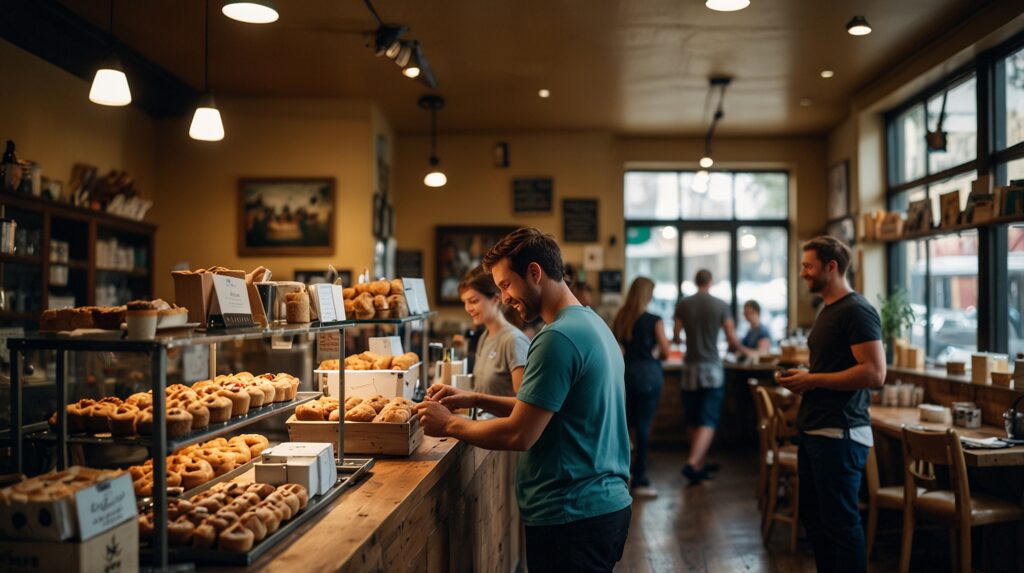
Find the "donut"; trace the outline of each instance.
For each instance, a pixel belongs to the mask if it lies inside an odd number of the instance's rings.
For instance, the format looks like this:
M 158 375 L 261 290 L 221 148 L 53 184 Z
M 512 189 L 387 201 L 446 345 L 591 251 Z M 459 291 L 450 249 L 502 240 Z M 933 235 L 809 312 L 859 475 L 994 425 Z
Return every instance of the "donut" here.
M 221 450 L 225 452 L 225 453 L 234 454 L 239 465 L 244 464 L 251 460 L 252 455 L 248 445 L 241 438 L 234 437 L 229 440 L 229 445 Z
M 192 459 L 188 462 L 177 466 L 176 470 L 180 473 L 184 487 L 187 489 L 192 489 L 206 483 L 215 477 L 213 468 L 208 461 L 200 459 Z
M 247 486 L 246 491 L 247 492 L 255 493 L 261 500 L 266 498 L 267 496 L 275 491 L 275 487 L 273 485 L 262 483 L 252 483 Z
M 250 398 L 248 393 L 240 386 L 222 387 L 218 394 L 229 399 L 232 405 L 231 410 L 231 416 L 235 417 L 247 414 L 250 406 Z
M 151 511 L 138 515 L 139 535 L 140 539 L 148 539 L 153 533 L 155 529 L 153 521 L 153 514 Z
M 193 498 L 194 506 L 204 508 L 211 514 L 213 514 L 225 507 L 230 502 L 227 496 L 222 493 L 214 493 L 197 500 L 198 499 Z
M 226 422 L 230 419 L 232 412 L 232 405 L 231 400 L 218 394 L 207 394 L 199 402 L 209 410 L 209 423 L 219 423 Z
M 218 537 L 218 543 L 219 547 L 227 551 L 246 553 L 252 549 L 255 538 L 254 533 L 240 522 L 236 522 L 220 533 Z
M 242 434 L 236 437 L 245 443 L 249 447 L 252 458 L 255 458 L 261 454 L 269 446 L 269 442 L 267 438 L 259 434 Z
M 285 494 L 290 494 L 296 496 L 299 501 L 299 509 L 305 508 L 308 502 L 308 493 L 305 487 L 301 485 L 292 483 L 288 483 L 278 487 L 276 491 Z
M 181 546 L 189 544 L 196 528 L 195 524 L 189 520 L 187 515 L 183 515 L 168 524 L 168 541 L 171 546 Z
M 138 407 L 126 403 L 117 407 L 109 416 L 109 422 L 110 430 L 113 436 L 132 436 L 136 434 L 136 421 L 139 411 Z
M 295 415 L 297 420 L 304 421 L 323 421 L 325 418 L 325 414 L 319 403 L 314 402 L 307 404 L 299 405 L 296 409 Z

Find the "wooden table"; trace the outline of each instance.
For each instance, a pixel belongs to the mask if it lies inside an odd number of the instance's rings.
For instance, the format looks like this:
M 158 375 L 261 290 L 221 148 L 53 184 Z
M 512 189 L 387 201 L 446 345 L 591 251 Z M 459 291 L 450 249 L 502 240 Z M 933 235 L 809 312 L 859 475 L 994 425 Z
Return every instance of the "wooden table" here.
M 979 429 L 968 429 L 947 424 L 921 421 L 916 407 L 884 407 L 871 405 L 870 410 L 871 422 L 874 429 L 897 439 L 902 439 L 901 426 L 923 427 L 932 430 L 943 431 L 951 427 L 956 430 L 959 435 L 972 438 L 1006 437 L 1005 429 L 985 424 Z M 964 454 L 967 465 L 977 467 L 1018 466 L 1024 466 L 1024 446 L 1015 446 L 999 449 L 965 449 Z
M 378 459 L 370 474 L 307 524 L 247 568 L 208 567 L 208 571 L 289 571 L 293 572 L 328 571 L 360 572 L 379 571 L 514 571 L 524 553 L 514 488 L 515 453 L 483 450 L 456 440 L 426 437 L 417 452 L 407 458 Z

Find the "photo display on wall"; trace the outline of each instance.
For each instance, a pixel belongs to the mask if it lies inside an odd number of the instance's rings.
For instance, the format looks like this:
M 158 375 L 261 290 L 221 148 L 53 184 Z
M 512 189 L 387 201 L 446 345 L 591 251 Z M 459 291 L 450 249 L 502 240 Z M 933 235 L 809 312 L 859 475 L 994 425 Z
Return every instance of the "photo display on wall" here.
M 438 226 L 436 233 L 436 263 L 435 286 L 436 300 L 439 305 L 461 305 L 458 289 L 458 284 L 467 273 L 481 264 L 484 254 L 506 235 L 518 228 L 511 226 Z
M 563 241 L 568 242 L 584 242 L 593 243 L 598 241 L 598 199 L 563 199 Z
M 335 179 L 331 178 L 270 178 L 264 179 L 239 179 L 239 205 L 238 250 L 239 256 L 304 256 L 331 255 L 334 251 L 334 229 Z
M 847 216 L 850 212 L 849 181 L 849 161 L 845 160 L 829 168 L 828 181 L 827 216 L 828 221 L 835 221 Z

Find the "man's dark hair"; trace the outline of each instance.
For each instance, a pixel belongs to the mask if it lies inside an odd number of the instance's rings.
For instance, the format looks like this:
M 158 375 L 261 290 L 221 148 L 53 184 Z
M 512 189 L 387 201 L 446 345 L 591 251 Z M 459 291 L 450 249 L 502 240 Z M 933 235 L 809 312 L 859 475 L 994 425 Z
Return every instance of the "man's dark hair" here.
M 553 236 L 532 227 L 524 227 L 512 232 L 504 237 L 484 255 L 482 264 L 485 271 L 489 273 L 500 260 L 508 258 L 512 270 L 524 278 L 528 267 L 531 263 L 537 263 L 549 278 L 556 281 L 563 281 L 564 265 L 559 246 Z
M 749 307 L 752 311 L 760 315 L 761 311 L 761 307 L 759 303 L 755 300 L 749 300 L 745 302 L 745 306 Z
M 704 287 L 711 283 L 712 279 L 712 275 L 710 271 L 706 269 L 700 269 L 696 274 L 695 279 L 695 283 L 698 288 Z
M 823 267 L 828 265 L 830 262 L 835 261 L 837 265 L 837 269 L 840 275 L 845 276 L 846 272 L 849 267 L 851 259 L 851 253 L 848 247 L 836 238 L 829 236 L 818 236 L 806 242 L 802 247 L 803 251 L 815 251 L 816 255 Z

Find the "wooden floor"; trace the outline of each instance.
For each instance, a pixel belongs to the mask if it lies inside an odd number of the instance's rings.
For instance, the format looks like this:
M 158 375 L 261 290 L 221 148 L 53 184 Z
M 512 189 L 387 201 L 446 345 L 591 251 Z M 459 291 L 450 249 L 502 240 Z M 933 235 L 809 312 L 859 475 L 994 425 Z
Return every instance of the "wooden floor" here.
M 633 519 L 623 557 L 614 571 L 623 573 L 674 572 L 815 572 L 810 544 L 802 537 L 795 555 L 788 552 L 788 526 L 778 523 L 768 548 L 763 544 L 760 532 L 760 515 L 754 495 L 757 474 L 755 453 L 723 453 L 716 457 L 722 468 L 713 480 L 694 487 L 687 487 L 687 480 L 679 473 L 684 463 L 683 452 L 653 452 L 651 463 L 652 484 L 660 493 L 654 500 L 635 500 L 633 507 Z M 880 573 L 894 572 L 898 569 L 899 535 L 879 536 L 875 557 L 868 570 Z

